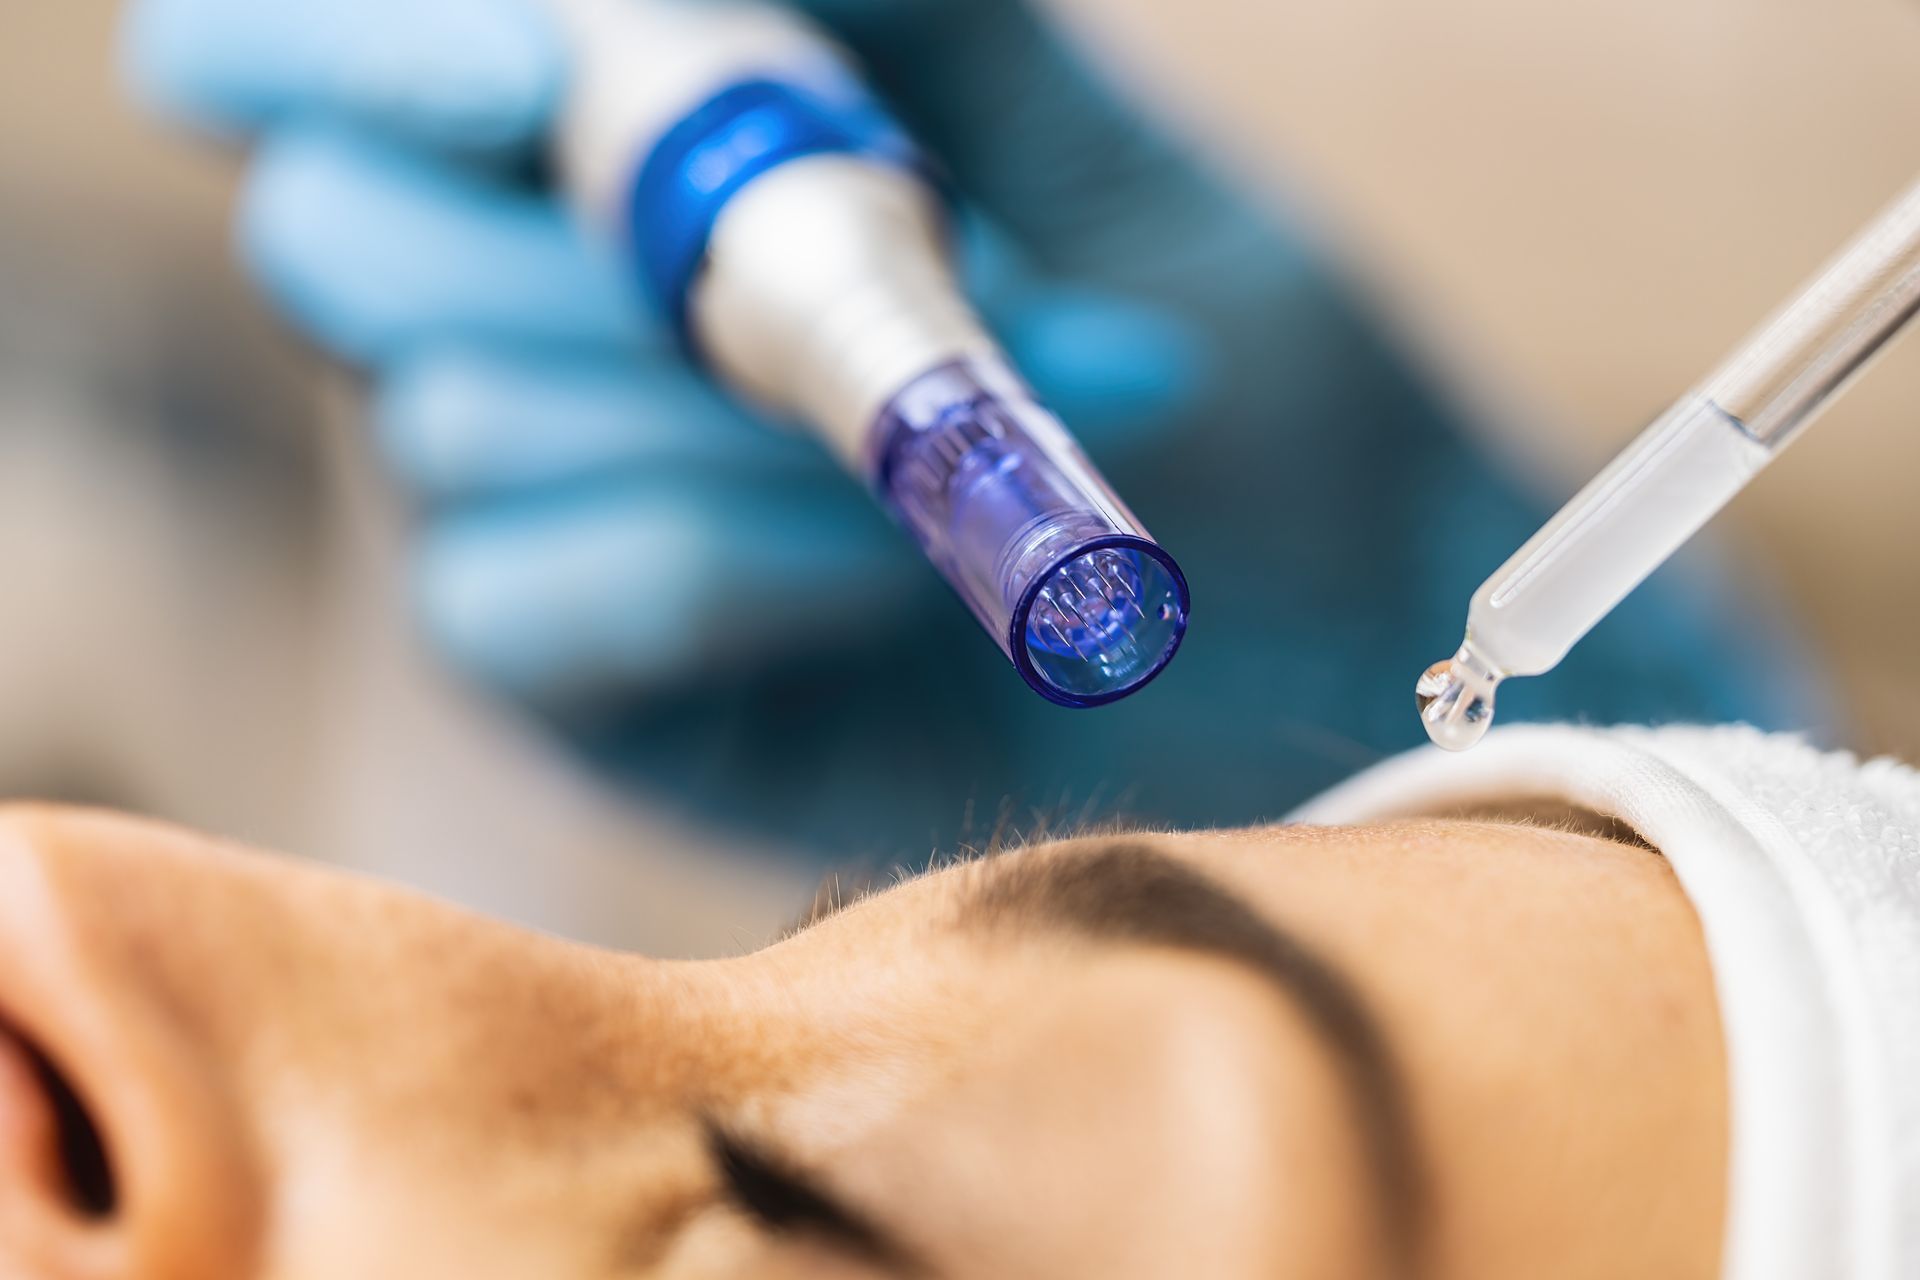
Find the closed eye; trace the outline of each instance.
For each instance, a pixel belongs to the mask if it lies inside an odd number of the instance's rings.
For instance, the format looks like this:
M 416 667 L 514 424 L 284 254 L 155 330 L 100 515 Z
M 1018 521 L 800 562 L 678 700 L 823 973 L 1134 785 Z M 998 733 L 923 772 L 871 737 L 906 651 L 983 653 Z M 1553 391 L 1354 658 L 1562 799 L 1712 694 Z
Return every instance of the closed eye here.
M 731 1201 L 765 1230 L 775 1236 L 809 1235 L 864 1262 L 903 1276 L 921 1276 L 927 1272 L 897 1238 L 827 1192 L 816 1177 L 756 1143 L 711 1122 L 706 1127 L 709 1150 Z

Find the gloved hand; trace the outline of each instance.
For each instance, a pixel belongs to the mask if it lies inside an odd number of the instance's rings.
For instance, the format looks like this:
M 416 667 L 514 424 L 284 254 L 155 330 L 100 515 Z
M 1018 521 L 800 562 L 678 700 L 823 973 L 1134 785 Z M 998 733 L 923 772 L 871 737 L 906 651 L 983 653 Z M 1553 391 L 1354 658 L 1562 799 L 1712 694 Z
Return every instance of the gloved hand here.
M 127 41 L 133 76 L 152 100 L 209 128 L 258 138 L 240 226 L 247 261 L 297 325 L 374 379 L 373 418 L 385 455 L 418 504 L 418 602 L 430 633 L 463 669 L 545 713 L 607 771 L 712 816 L 850 853 L 896 853 L 1087 812 L 1210 825 L 1268 817 L 1376 755 L 1420 740 L 1410 692 L 1415 674 L 1456 647 L 1469 594 L 1545 514 L 1485 457 L 1459 419 L 1299 230 L 1240 196 L 1108 92 L 1036 14 L 1016 0 L 808 0 L 955 178 L 970 207 L 969 274 L 979 302 L 1024 371 L 1190 575 L 1195 617 L 1185 650 L 1156 686 L 1113 708 L 1068 712 L 1036 698 L 859 488 L 808 442 L 766 428 L 701 380 L 633 303 L 619 268 L 577 232 L 539 175 L 540 142 L 565 87 L 568 59 L 535 0 L 136 0 Z M 1699 573 L 1643 591 L 1552 677 L 1503 694 L 1502 715 L 1803 721 L 1815 713 L 1781 643 Z

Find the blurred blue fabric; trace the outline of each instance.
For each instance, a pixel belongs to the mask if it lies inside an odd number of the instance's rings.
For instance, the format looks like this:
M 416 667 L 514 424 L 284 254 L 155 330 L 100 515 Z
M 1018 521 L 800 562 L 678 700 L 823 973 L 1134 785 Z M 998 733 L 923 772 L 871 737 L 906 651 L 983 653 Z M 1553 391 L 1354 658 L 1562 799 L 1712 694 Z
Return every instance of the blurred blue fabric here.
M 1373 758 L 1419 741 L 1411 681 L 1456 646 L 1471 590 L 1539 525 L 1547 506 L 1508 475 L 1333 264 L 1284 213 L 1255 204 L 1111 91 L 1039 14 L 1016 0 L 812 0 L 806 6 L 864 60 L 876 84 L 951 173 L 967 204 L 966 267 L 975 296 L 1019 364 L 1191 577 L 1195 617 L 1185 651 L 1159 683 L 1125 704 L 1070 712 L 1035 698 L 864 493 L 808 442 L 760 423 L 684 365 L 655 320 L 638 311 L 619 265 L 577 231 L 540 177 L 540 146 L 568 77 L 563 45 L 534 0 L 137 0 L 126 28 L 129 73 L 150 103 L 220 134 L 258 139 L 239 229 L 248 264 L 296 324 L 375 380 L 373 420 L 383 454 L 418 504 L 417 599 L 426 627 L 454 663 L 538 713 L 612 779 L 719 821 L 783 835 L 835 855 L 910 855 L 1014 826 L 1087 814 L 1210 826 L 1266 819 Z M 1671 568 L 1608 621 L 1552 676 L 1503 693 L 1503 717 L 1745 721 L 1817 729 L 1823 701 L 1779 618 L 1698 559 Z

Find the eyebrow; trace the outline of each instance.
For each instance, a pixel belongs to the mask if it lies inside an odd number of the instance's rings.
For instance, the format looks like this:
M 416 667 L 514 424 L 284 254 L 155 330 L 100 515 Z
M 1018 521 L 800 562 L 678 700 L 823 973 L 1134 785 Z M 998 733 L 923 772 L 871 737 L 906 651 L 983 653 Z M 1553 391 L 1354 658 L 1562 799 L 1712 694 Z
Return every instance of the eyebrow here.
M 1385 1230 L 1384 1242 L 1399 1274 L 1410 1274 L 1423 1230 L 1425 1195 L 1407 1097 L 1395 1059 L 1375 1017 L 1347 977 L 1327 960 L 1211 878 L 1137 840 L 1121 840 L 1087 849 L 1000 861 L 962 903 L 962 925 L 985 928 L 1032 927 L 1062 931 L 1094 941 L 1137 946 L 1161 946 L 1235 961 L 1264 979 L 1307 1020 L 1334 1059 L 1356 1119 Z

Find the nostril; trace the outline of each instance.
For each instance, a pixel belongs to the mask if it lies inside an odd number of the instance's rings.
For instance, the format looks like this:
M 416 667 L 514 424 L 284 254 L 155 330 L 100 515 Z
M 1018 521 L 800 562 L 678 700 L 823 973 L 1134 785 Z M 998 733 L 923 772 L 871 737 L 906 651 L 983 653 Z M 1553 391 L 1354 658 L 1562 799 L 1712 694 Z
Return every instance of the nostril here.
M 44 1051 L 5 1022 L 0 1020 L 0 1069 L 0 1087 L 12 1082 L 14 1141 L 25 1143 L 25 1150 L 16 1152 L 40 1170 L 48 1192 L 63 1192 L 72 1210 L 85 1219 L 98 1220 L 113 1216 L 118 1206 L 118 1188 L 98 1125 L 64 1074 Z M 0 1104 L 0 1121 L 7 1120 L 6 1107 Z
M 75 1207 L 88 1217 L 98 1219 L 112 1216 L 118 1207 L 118 1189 L 99 1129 L 85 1105 L 57 1067 L 31 1046 L 27 1046 L 36 1071 L 53 1109 L 57 1127 L 60 1160 Z

